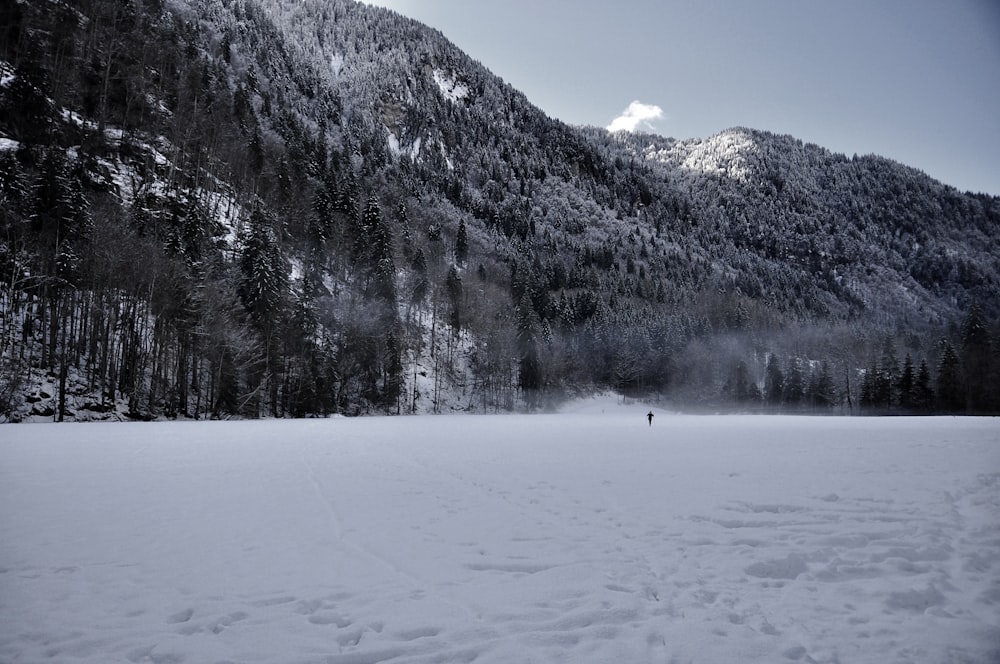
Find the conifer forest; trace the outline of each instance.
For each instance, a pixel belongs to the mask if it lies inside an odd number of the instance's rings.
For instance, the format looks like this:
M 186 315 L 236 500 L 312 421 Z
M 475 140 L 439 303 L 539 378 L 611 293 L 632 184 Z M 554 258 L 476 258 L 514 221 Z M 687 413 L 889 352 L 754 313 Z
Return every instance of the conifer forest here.
M 875 155 L 847 156 L 771 131 L 736 127 L 707 138 L 685 139 L 568 126 L 548 116 L 437 32 L 390 11 L 347 0 L 28 0 L 0 4 L 0 421 L 135 418 L 241 418 L 542 410 L 566 398 L 607 390 L 688 410 L 865 414 L 1000 413 L 1000 197 L 956 190 L 902 164 Z

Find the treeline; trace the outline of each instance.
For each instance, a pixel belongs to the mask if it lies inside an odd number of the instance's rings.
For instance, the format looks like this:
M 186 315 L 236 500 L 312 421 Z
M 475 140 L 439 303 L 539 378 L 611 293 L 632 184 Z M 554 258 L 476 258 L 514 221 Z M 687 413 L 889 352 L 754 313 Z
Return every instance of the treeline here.
M 929 357 L 906 352 L 901 359 L 892 338 L 885 341 L 881 351 L 866 368 L 857 368 L 852 361 L 834 360 L 806 360 L 796 357 L 780 358 L 775 354 L 768 354 L 763 371 L 753 372 L 746 361 L 739 360 L 731 373 L 726 390 L 736 408 L 776 412 L 836 412 L 872 415 L 985 414 L 1000 413 L 1000 332 L 995 324 L 991 331 L 979 306 L 974 306 L 953 338 L 945 337 L 939 340 Z
M 977 414 L 1000 413 L 1000 332 L 995 324 L 991 329 L 980 308 L 974 304 L 954 338 L 943 338 L 938 345 L 938 359 L 933 371 L 925 358 L 914 359 L 908 352 L 900 363 L 894 346 L 888 342 L 880 358 L 865 371 L 860 404 L 869 412 L 935 413 L 956 414 L 966 413 Z

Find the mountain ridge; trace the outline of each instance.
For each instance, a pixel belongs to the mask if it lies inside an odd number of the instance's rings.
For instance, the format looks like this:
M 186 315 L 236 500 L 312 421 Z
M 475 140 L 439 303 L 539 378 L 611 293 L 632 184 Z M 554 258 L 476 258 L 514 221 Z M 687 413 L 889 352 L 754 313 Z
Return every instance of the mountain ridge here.
M 16 2 L 3 43 L 3 190 L 6 202 L 5 274 L 7 413 L 24 413 L 24 376 L 38 370 L 89 373 L 86 384 L 137 417 L 436 411 L 461 404 L 483 410 L 532 407 L 574 392 L 612 387 L 699 406 L 800 407 L 808 388 L 767 393 L 769 358 L 819 379 L 824 364 L 843 378 L 820 405 L 853 408 L 862 398 L 860 383 L 882 370 L 900 379 L 895 347 L 941 371 L 945 338 L 971 364 L 973 344 L 959 330 L 969 317 L 984 316 L 991 359 L 1000 305 L 1000 198 L 962 193 L 881 156 L 847 157 L 788 136 L 739 126 L 699 140 L 571 127 L 551 118 L 437 32 L 388 10 L 347 2 L 143 2 L 123 5 L 92 0 L 47 14 L 34 5 Z M 121 234 L 132 271 L 145 262 L 167 276 L 137 273 L 132 294 L 122 296 L 112 261 L 94 239 Z M 132 314 L 133 342 L 77 329 L 76 318 L 104 321 L 132 298 L 141 305 Z M 978 412 L 996 396 L 972 397 L 969 385 L 992 381 L 993 360 L 985 377 L 964 369 L 963 405 Z M 69 213 L 57 200 L 75 195 L 87 214 Z M 893 386 L 886 408 L 904 408 L 903 386 Z M 107 357 L 132 343 L 136 357 Z M 144 314 L 157 321 L 145 334 Z

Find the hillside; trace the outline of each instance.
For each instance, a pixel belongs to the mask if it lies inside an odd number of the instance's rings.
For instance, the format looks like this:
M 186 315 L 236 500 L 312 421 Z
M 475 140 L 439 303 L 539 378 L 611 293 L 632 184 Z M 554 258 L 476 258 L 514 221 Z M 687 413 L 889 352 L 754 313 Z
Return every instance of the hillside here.
M 997 326 L 1000 300 L 1000 199 L 955 190 L 900 164 L 876 156 L 848 157 L 774 133 L 737 127 L 705 139 L 681 140 L 570 127 L 552 119 L 437 32 L 394 13 L 345 0 L 116 3 L 92 0 L 74 4 L 18 2 L 4 9 L 0 85 L 0 194 L 3 198 L 0 412 L 11 418 L 67 416 L 66 398 L 89 404 L 88 416 L 207 417 L 537 408 L 569 394 L 609 387 L 699 407 L 842 408 L 991 411 L 1000 408 Z

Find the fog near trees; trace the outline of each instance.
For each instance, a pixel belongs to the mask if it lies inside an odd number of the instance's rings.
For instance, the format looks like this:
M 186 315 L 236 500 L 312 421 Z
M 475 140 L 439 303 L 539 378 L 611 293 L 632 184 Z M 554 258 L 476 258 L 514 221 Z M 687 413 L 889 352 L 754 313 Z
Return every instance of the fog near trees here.
M 789 137 L 743 127 L 687 141 L 566 126 L 546 115 L 436 32 L 388 11 L 351 2 L 181 2 L 88 0 L 72 7 L 14 3 L 4 9 L 0 74 L 0 311 L 0 412 L 4 418 L 243 417 L 540 409 L 570 395 L 608 388 L 686 408 L 860 413 L 1000 411 L 1000 200 L 947 187 L 913 169 L 876 156 L 846 157 Z

